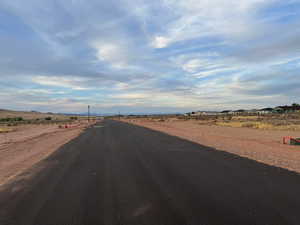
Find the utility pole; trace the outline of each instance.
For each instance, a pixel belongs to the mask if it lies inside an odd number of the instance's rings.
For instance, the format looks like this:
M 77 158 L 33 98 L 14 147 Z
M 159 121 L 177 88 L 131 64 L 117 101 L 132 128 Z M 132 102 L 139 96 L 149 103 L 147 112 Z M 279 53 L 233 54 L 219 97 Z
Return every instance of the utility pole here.
M 90 105 L 88 105 L 88 122 L 90 122 Z

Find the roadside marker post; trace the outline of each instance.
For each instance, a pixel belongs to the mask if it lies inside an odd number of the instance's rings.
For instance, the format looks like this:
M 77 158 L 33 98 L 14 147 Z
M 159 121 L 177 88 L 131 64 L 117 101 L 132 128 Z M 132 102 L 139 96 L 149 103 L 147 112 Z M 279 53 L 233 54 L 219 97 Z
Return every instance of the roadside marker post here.
M 90 105 L 88 105 L 88 122 L 90 122 Z
M 290 144 L 290 141 L 292 137 L 290 136 L 286 136 L 284 137 L 283 138 L 283 144 Z

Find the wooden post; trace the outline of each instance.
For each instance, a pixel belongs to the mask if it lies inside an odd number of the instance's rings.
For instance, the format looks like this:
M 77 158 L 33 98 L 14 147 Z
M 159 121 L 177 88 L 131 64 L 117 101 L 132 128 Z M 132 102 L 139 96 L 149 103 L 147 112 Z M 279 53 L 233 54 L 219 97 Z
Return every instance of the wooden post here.
M 88 122 L 90 122 L 90 105 L 88 105 Z

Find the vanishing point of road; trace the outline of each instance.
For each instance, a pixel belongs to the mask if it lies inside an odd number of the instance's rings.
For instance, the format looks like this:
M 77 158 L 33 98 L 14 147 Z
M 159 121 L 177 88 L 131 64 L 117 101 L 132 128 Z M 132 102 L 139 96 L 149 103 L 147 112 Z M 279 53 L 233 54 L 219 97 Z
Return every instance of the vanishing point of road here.
M 19 177 L 15 181 L 0 188 L 0 225 L 7 225 L 190 225 L 300 225 L 300 178 L 299 174 L 282 169 L 265 165 L 248 159 L 200 145 L 175 137 L 145 128 L 116 121 L 106 120 L 90 128 L 47 158 Z

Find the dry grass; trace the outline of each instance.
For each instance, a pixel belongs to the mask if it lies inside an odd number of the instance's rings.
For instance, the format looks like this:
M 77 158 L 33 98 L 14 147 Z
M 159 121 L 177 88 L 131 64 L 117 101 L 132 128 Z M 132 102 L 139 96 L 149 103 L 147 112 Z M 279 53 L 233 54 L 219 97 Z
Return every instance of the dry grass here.
M 212 125 L 232 127 L 241 128 L 248 128 L 265 130 L 300 131 L 300 113 L 287 113 L 285 114 L 277 114 L 255 115 L 211 115 L 195 117 L 181 116 L 166 116 L 168 115 L 161 116 L 145 117 L 133 118 L 131 119 L 146 122 L 166 123 L 190 121 L 194 121 L 201 125 Z
M 232 119 L 235 120 L 256 120 L 260 117 L 256 116 L 233 116 Z
M 235 127 L 245 127 L 258 129 L 273 130 L 283 130 L 300 131 L 300 126 L 299 124 L 295 124 L 277 125 L 271 123 L 256 121 L 252 122 L 246 121 L 231 121 L 227 122 L 223 121 L 224 122 L 216 122 L 216 125 L 222 126 Z
M 12 128 L 4 127 L 0 127 L 0 133 L 6 133 L 11 132 L 14 130 Z

